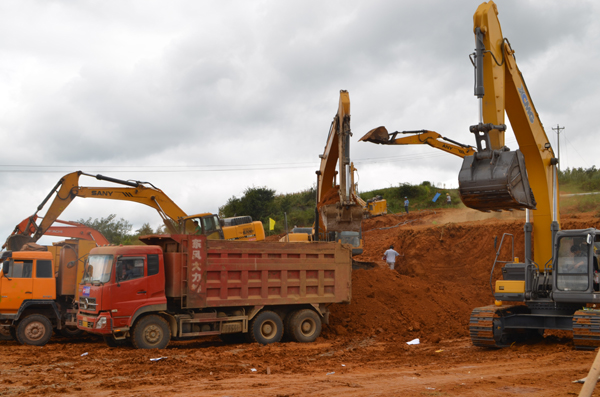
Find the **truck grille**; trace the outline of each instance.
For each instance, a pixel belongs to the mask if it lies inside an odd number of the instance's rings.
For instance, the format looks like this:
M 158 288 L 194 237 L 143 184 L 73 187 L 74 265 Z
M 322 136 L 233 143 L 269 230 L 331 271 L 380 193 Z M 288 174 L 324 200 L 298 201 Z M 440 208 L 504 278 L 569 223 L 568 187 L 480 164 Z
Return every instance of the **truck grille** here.
M 96 298 L 80 297 L 79 300 L 79 309 L 91 311 L 92 311 L 96 312 L 97 308 Z

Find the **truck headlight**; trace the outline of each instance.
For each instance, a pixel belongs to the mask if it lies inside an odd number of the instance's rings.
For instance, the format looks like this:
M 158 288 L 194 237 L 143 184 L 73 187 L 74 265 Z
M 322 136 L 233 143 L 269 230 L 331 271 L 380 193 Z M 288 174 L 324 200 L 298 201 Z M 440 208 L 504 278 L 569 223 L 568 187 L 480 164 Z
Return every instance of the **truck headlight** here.
M 105 317 L 101 317 L 97 322 L 95 328 L 97 329 L 104 328 L 106 326 L 107 322 L 107 318 Z

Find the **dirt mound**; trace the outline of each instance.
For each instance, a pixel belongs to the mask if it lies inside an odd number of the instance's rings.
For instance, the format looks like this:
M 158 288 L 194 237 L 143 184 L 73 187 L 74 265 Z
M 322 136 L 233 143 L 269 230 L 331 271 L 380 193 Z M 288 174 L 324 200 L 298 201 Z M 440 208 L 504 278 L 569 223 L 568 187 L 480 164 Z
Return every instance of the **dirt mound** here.
M 364 253 L 355 259 L 376 262 L 379 266 L 372 270 L 357 270 L 353 272 L 352 302 L 348 305 L 335 305 L 332 309 L 332 323 L 325 331 L 326 336 L 364 336 L 381 334 L 384 339 L 399 336 L 407 340 L 415 338 L 435 342 L 442 340 L 468 336 L 469 317 L 473 308 L 493 303 L 493 297 L 490 284 L 490 274 L 496 253 L 494 241 L 500 242 L 503 232 L 515 235 L 515 257 L 524 258 L 523 221 L 508 212 L 504 217 L 484 214 L 480 220 L 460 223 L 437 223 L 442 219 L 456 219 L 465 218 L 465 210 L 424 211 L 403 216 L 391 215 L 374 218 L 363 222 Z M 567 229 L 600 227 L 600 219 L 585 215 L 563 217 L 562 228 Z M 382 259 L 382 254 L 392 244 L 401 255 L 394 271 L 390 270 Z M 511 256 L 510 248 L 505 246 L 499 260 L 509 260 Z M 500 277 L 502 263 L 495 268 L 494 279 Z

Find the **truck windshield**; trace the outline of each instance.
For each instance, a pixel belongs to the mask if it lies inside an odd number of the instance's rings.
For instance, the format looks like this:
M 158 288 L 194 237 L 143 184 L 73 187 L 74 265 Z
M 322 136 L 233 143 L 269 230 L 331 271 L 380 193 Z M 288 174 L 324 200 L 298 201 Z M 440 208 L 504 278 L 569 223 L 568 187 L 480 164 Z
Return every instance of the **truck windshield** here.
M 105 283 L 109 281 L 111 276 L 111 271 L 113 260 L 113 255 L 89 255 L 88 260 L 88 264 L 85 270 L 84 276 L 82 282 L 86 283 L 90 283 L 97 282 Z

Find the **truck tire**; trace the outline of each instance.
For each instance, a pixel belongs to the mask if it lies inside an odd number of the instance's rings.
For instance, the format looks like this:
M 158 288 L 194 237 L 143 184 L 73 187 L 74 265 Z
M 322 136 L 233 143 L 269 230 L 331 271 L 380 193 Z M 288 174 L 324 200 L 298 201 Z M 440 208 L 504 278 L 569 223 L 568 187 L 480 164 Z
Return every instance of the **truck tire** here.
M 129 345 L 129 341 L 126 339 L 119 340 L 115 339 L 112 335 L 104 335 L 103 337 L 104 341 L 109 347 L 114 348 L 121 347 Z
M 0 341 L 6 341 L 13 340 L 13 336 L 12 336 L 10 331 L 10 327 L 6 327 L 2 326 L 1 328 L 0 326 Z
M 53 327 L 51 321 L 45 316 L 38 314 L 33 314 L 26 317 L 19 322 L 16 329 L 16 335 L 18 342 L 25 345 L 44 346 L 51 338 L 53 331 Z
M 321 332 L 322 324 L 320 316 L 312 310 L 308 309 L 302 309 L 291 314 L 288 322 L 289 327 L 286 331 L 290 339 L 297 342 L 306 343 L 315 341 Z
M 66 327 L 65 325 L 65 327 L 57 331 L 64 337 L 71 338 L 81 336 L 84 332 L 85 331 L 79 329 L 76 327 Z
M 170 341 L 171 335 L 169 326 L 166 320 L 157 315 L 148 315 L 139 320 L 134 327 L 131 340 L 134 347 L 138 349 L 162 349 L 166 347 Z
M 250 341 L 262 344 L 267 344 L 279 342 L 281 340 L 283 333 L 283 323 L 280 317 L 275 312 L 269 311 L 262 311 L 250 322 L 248 335 Z

